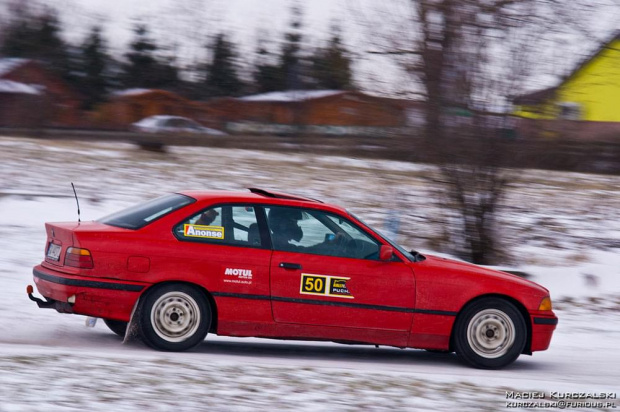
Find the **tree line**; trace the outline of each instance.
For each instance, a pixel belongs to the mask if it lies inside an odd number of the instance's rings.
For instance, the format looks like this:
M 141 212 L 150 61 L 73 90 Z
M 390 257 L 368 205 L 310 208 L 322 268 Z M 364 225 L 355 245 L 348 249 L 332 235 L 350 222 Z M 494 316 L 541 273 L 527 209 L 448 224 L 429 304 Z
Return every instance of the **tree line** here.
M 368 54 L 380 55 L 402 68 L 397 87 L 413 90 L 422 96 L 424 128 L 419 134 L 425 141 L 424 155 L 439 165 L 431 180 L 449 230 L 445 240 L 451 251 L 475 263 L 491 263 L 506 259 L 500 238 L 511 226 L 498 223 L 498 217 L 510 183 L 517 179 L 516 169 L 505 169 L 503 159 L 517 155 L 498 142 L 498 132 L 511 123 L 510 100 L 528 88 L 531 77 L 546 74 L 557 64 L 553 50 L 559 50 L 566 38 L 574 39 L 574 47 L 580 47 L 598 25 L 605 2 L 598 0 L 574 0 L 570 2 L 539 0 L 395 0 L 387 2 L 350 2 L 350 13 L 358 19 L 360 29 L 368 34 Z M 111 56 L 101 26 L 94 27 L 81 44 L 71 45 L 61 39 L 62 28 L 57 13 L 52 10 L 33 14 L 24 12 L 27 0 L 16 0 L 9 24 L 0 30 L 0 52 L 5 56 L 30 57 L 45 61 L 88 97 L 87 108 L 104 100 L 111 90 L 136 87 L 165 88 L 196 100 L 291 89 L 352 89 L 356 87 L 351 68 L 352 58 L 344 46 L 340 32 L 334 29 L 326 46 L 307 48 L 301 28 L 303 13 L 299 7 L 292 9 L 290 24 L 276 49 L 260 44 L 248 59 L 227 33 L 222 32 L 204 42 L 210 57 L 191 68 L 184 67 L 151 36 L 147 24 L 135 24 L 132 42 L 121 56 Z M 189 70 L 193 74 L 191 82 L 183 75 Z M 413 138 L 411 151 L 420 151 Z
M 303 38 L 302 30 L 303 10 L 297 6 L 292 8 L 290 24 L 274 51 L 262 42 L 250 56 L 244 56 L 240 46 L 225 32 L 218 33 L 203 43 L 207 56 L 203 61 L 189 66 L 177 59 L 167 46 L 154 38 L 147 23 L 136 23 L 132 29 L 132 38 L 122 55 L 112 55 L 102 24 L 93 26 L 82 40 L 74 44 L 65 40 L 63 36 L 64 29 L 58 11 L 52 8 L 35 9 L 28 6 L 28 2 L 14 2 L 9 9 L 7 22 L 0 30 L 0 56 L 28 58 L 40 61 L 80 92 L 84 98 L 84 109 L 91 109 L 106 100 L 112 91 L 133 88 L 155 88 L 173 91 L 193 100 L 207 100 L 212 98 L 297 89 L 315 90 L 322 89 L 352 90 L 356 88 L 352 68 L 352 56 L 343 44 L 341 31 L 334 26 L 327 42 L 319 46 L 307 46 Z

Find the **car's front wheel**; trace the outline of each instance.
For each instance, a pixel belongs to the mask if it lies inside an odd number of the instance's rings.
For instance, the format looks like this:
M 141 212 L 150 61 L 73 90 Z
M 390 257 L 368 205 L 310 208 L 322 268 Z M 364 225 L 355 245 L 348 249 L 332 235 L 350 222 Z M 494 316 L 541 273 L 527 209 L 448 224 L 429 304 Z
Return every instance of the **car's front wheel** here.
M 527 342 L 527 329 L 524 318 L 514 304 L 506 300 L 498 298 L 486 298 L 473 303 L 468 306 L 459 314 L 454 332 L 454 341 L 456 352 L 464 361 L 477 368 L 490 369 L 497 369 L 505 367 L 516 360 L 522 352 Z
M 148 293 L 141 303 L 139 318 L 139 328 L 140 334 L 145 343 L 158 350 L 173 351 L 183 351 L 191 348 L 202 342 L 206 336 L 211 324 L 211 311 L 203 293 L 196 288 L 185 284 L 167 284 L 155 288 Z

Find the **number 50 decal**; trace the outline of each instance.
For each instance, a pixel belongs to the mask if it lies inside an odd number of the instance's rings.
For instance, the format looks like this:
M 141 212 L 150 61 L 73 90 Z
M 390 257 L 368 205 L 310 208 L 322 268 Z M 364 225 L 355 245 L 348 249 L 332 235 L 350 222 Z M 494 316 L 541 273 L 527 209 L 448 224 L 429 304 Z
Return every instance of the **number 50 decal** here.
M 350 278 L 337 277 L 311 274 L 302 274 L 301 277 L 300 294 L 306 294 L 328 296 L 353 299 L 353 297 L 349 291 L 346 284 Z
M 302 274 L 301 294 L 316 294 L 325 295 L 326 289 L 326 277 L 324 276 Z

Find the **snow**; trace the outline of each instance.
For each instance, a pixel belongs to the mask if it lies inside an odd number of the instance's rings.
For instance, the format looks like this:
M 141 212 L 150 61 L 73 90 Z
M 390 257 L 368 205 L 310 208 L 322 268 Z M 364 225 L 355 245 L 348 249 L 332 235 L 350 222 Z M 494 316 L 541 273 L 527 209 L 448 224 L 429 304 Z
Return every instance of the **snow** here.
M 525 265 L 521 268 L 526 272 L 534 274 L 534 281 L 544 282 L 544 286 L 552 291 L 553 296 L 561 300 L 568 298 L 580 298 L 620 292 L 620 252 L 616 249 L 609 251 L 587 251 L 588 262 L 580 262 L 573 265 L 560 265 L 552 267 Z
M 11 72 L 23 64 L 29 61 L 28 59 L 20 58 L 0 58 L 0 77 L 1 77 Z
M 315 91 L 305 90 L 288 90 L 290 91 L 272 92 L 248 96 L 239 98 L 239 100 L 246 101 L 275 102 L 295 102 L 315 99 L 346 93 L 345 91 L 337 90 L 319 90 Z
M 45 241 L 44 221 L 76 221 L 77 210 L 69 182 L 75 182 L 84 221 L 91 220 L 148 198 L 183 189 L 242 189 L 246 187 L 262 187 L 317 198 L 342 205 L 381 229 L 387 210 L 399 210 L 405 217 L 401 223 L 401 244 L 433 252 L 433 236 L 440 232 L 437 217 L 444 212 L 433 199 L 426 175 L 433 172 L 431 166 L 399 162 L 318 156 L 309 154 L 189 147 L 173 147 L 168 154 L 145 152 L 129 144 L 19 139 L 0 136 L 0 376 L 0 411 L 204 410 L 247 411 L 263 408 L 290 410 L 505 410 L 507 391 L 539 391 L 620 392 L 620 353 L 617 349 L 620 338 L 620 258 L 618 240 L 618 200 L 620 196 L 620 177 L 524 171 L 510 193 L 501 221 L 511 228 L 510 242 L 516 268 L 532 275 L 532 279 L 550 289 L 560 321 L 549 350 L 524 357 L 502 371 L 475 370 L 461 364 L 454 355 L 372 346 L 208 336 L 203 344 L 188 353 L 163 353 L 150 350 L 137 340 L 124 344 L 100 322 L 93 328 L 85 327 L 85 318 L 37 308 L 26 296 L 25 287 L 32 282 L 32 267 L 42 260 Z
M 0 93 L 9 93 L 30 94 L 37 95 L 41 93 L 38 88 L 31 85 L 26 84 L 9 80 L 0 80 Z

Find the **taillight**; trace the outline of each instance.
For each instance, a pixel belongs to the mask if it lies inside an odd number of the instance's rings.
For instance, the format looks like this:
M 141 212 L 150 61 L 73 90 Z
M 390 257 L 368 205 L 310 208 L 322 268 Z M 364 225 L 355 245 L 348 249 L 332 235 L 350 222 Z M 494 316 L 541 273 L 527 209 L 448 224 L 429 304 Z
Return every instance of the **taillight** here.
M 65 255 L 64 265 L 69 266 L 86 269 L 90 269 L 94 267 L 92 257 L 90 251 L 86 249 L 77 248 L 69 247 Z

